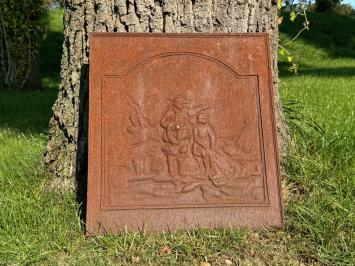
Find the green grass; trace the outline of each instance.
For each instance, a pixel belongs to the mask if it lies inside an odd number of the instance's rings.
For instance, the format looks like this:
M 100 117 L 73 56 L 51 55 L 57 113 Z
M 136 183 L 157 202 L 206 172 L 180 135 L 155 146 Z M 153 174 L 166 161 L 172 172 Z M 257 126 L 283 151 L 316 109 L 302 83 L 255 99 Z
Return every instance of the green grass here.
M 355 188 L 355 114 L 355 19 L 331 14 L 310 14 L 311 31 L 304 34 L 289 47 L 300 66 L 300 74 L 296 76 L 288 72 L 286 60 L 280 59 L 280 85 L 282 97 L 295 148 L 294 152 L 283 164 L 283 180 L 285 208 L 285 225 L 284 229 L 258 230 L 219 229 L 215 230 L 198 229 L 189 231 L 164 233 L 153 235 L 143 232 L 91 238 L 84 238 L 80 215 L 80 206 L 72 194 L 61 196 L 48 192 L 43 188 L 46 177 L 40 163 L 46 140 L 46 131 L 51 112 L 50 108 L 56 97 L 62 40 L 61 11 L 50 13 L 49 32 L 41 51 L 41 66 L 44 86 L 43 90 L 34 92 L 0 92 L 0 265 L 115 265 L 119 264 L 194 265 L 206 260 L 214 265 L 223 265 L 226 258 L 239 265 L 296 265 L 302 264 L 355 265 L 355 223 L 354 210 Z M 280 36 L 283 44 L 292 38 L 296 32 L 297 25 L 289 23 L 285 19 Z

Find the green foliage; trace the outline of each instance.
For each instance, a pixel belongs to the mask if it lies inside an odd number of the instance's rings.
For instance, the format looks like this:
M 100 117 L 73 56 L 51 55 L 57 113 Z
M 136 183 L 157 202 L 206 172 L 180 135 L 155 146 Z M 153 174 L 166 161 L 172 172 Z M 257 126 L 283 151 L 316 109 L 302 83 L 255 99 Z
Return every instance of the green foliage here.
M 308 21 L 305 3 L 301 0 L 298 4 L 290 3 L 289 1 L 285 1 L 282 7 L 282 0 L 279 0 L 280 5 L 277 7 L 280 13 L 279 18 L 279 24 L 282 24 L 283 19 L 283 15 L 289 15 L 289 21 L 294 22 L 297 17 L 301 17 L 303 21 L 302 27 L 297 28 L 298 32 L 292 39 L 285 43 L 283 43 L 279 38 L 278 48 L 279 46 L 279 54 L 282 59 L 286 58 L 289 65 L 289 71 L 295 73 L 293 74 L 298 74 L 299 65 L 294 61 L 294 57 L 288 49 L 287 45 L 291 44 L 294 41 L 299 37 L 302 32 L 309 29 L 309 21 Z M 282 11 L 287 9 L 289 9 L 289 13 Z
M 334 12 L 340 15 L 345 16 L 355 16 L 355 9 L 349 4 L 342 4 L 338 3 L 338 5 L 337 3 L 333 9 Z
M 291 12 L 290 13 L 290 20 L 293 21 L 295 20 L 298 14 L 299 13 L 297 13 L 293 11 Z
M 293 73 L 296 74 L 298 74 L 299 64 L 298 64 L 294 62 L 294 58 L 291 54 L 287 49 L 280 45 L 279 46 L 279 50 L 278 50 L 280 57 L 280 58 L 284 59 L 288 59 L 287 60 L 289 66 L 288 70 Z
M 304 67 L 310 63 L 308 62 L 323 62 L 320 60 L 331 58 L 355 58 L 355 17 L 339 15 L 333 12 L 308 12 L 307 14 L 310 22 L 310 30 L 301 32 L 303 33 L 297 38 L 303 41 L 299 42 L 296 41 L 289 44 L 286 48 L 296 56 L 294 56 L 298 63 Z M 280 43 L 286 44 L 290 39 L 297 35 L 299 31 L 303 26 L 304 18 L 298 15 L 297 18 L 292 22 L 286 18 L 280 26 L 280 31 L 284 33 L 281 37 L 287 35 L 287 38 L 281 38 Z M 311 53 L 304 50 L 304 45 L 314 50 Z M 284 57 L 280 59 L 286 61 Z M 335 65 L 331 61 L 330 65 Z M 282 14 L 286 17 L 288 14 Z
M 43 0 L 4 0 L 0 2 L 0 88 L 8 87 L 15 88 L 23 88 L 27 82 L 36 58 L 40 45 L 44 31 L 44 9 Z
M 336 5 L 336 4 L 340 3 L 340 0 L 316 0 L 315 4 L 316 8 L 316 10 L 320 12 L 332 10 Z

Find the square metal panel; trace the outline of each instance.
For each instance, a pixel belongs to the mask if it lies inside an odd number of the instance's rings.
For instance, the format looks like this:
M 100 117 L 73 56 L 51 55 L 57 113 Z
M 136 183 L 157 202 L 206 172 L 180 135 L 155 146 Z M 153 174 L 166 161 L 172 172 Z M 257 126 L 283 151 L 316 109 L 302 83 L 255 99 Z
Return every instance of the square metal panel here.
M 89 155 L 89 162 L 87 216 L 87 232 L 91 234 L 143 229 L 154 230 L 186 229 L 197 227 L 245 226 L 256 227 L 282 224 L 282 207 L 280 194 L 279 167 L 276 136 L 268 34 L 145 34 L 95 33 L 90 35 Z

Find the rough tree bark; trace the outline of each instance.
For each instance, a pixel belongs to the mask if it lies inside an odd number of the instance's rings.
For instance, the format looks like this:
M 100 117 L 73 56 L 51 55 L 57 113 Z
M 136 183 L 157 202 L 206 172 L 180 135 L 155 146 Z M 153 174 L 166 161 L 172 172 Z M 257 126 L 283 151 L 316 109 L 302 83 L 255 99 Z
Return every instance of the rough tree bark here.
M 280 147 L 281 153 L 285 151 L 287 140 L 287 130 L 284 123 L 277 90 L 278 73 L 277 68 L 277 49 L 278 31 L 276 19 L 278 10 L 272 0 L 65 0 L 64 5 L 65 10 L 64 15 L 65 36 L 62 59 L 61 82 L 58 98 L 53 107 L 53 116 L 50 122 L 49 139 L 45 154 L 45 165 L 52 175 L 61 182 L 54 182 L 74 186 L 85 182 L 80 182 L 81 178 L 86 176 L 87 154 L 88 68 L 89 60 L 88 33 L 93 32 L 207 32 L 269 32 L 271 40 L 271 49 L 273 61 L 273 81 L 275 94 Z

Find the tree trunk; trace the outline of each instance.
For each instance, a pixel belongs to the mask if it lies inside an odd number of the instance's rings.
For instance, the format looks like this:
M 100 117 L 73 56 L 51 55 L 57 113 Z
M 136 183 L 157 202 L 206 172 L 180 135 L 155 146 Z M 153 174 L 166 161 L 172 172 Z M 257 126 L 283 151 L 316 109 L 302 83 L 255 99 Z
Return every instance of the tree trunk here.
M 270 32 L 274 87 L 280 148 L 282 154 L 287 144 L 287 131 L 285 127 L 277 91 L 278 74 L 277 67 L 277 51 L 278 31 L 276 19 L 278 10 L 271 0 L 65 0 L 64 5 L 64 17 L 65 37 L 63 49 L 61 77 L 62 79 L 57 100 L 53 107 L 53 116 L 50 122 L 49 139 L 45 155 L 45 164 L 52 175 L 58 178 L 65 178 L 66 185 L 70 179 L 72 185 L 82 184 L 81 178 L 86 176 L 87 160 L 88 96 L 88 68 L 89 58 L 88 33 L 93 32 L 207 32 Z

